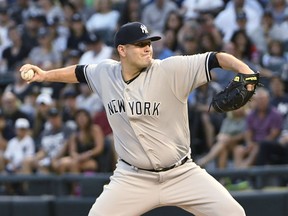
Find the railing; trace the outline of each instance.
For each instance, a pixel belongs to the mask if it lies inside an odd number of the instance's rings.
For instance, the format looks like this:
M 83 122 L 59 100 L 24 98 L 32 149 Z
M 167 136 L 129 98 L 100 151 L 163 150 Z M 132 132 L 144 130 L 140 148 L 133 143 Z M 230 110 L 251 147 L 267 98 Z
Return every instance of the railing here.
M 19 216 L 25 215 L 34 216 L 38 215 L 47 216 L 60 216 L 68 215 L 72 216 L 87 215 L 89 210 L 96 199 L 103 190 L 103 186 L 109 182 L 109 178 L 112 173 L 97 173 L 86 175 L 85 174 L 77 175 L 0 175 L 0 185 L 26 182 L 28 187 L 26 196 L 0 196 L 0 216 Z M 262 190 L 267 186 L 271 186 L 267 179 L 274 178 L 288 180 L 288 165 L 275 166 L 254 167 L 247 169 L 225 169 L 221 170 L 215 169 L 206 171 L 217 179 L 220 179 L 225 177 L 246 179 L 253 181 L 255 190 L 237 191 L 231 191 L 232 196 L 244 207 L 247 216 L 272 216 L 270 215 L 284 216 L 288 216 L 288 190 L 281 188 L 281 190 Z M 186 212 L 176 207 L 164 207 L 156 209 L 144 214 L 146 216 L 157 216 L 161 215 L 170 216 L 174 215 L 181 216 L 191 215 Z M 79 184 L 81 191 L 77 196 L 70 196 L 69 186 L 75 182 Z
M 262 189 L 267 186 L 286 186 L 282 184 L 288 184 L 288 165 L 268 165 L 266 166 L 256 166 L 248 168 L 242 169 L 219 169 L 207 170 L 207 173 L 208 172 L 217 179 L 224 178 L 222 177 L 238 178 L 250 180 L 253 184 L 253 189 Z
M 30 191 L 28 189 L 28 195 L 41 195 L 41 193 L 55 195 L 59 196 L 63 196 L 67 195 L 67 185 L 73 182 L 78 182 L 82 187 L 84 195 L 87 194 L 87 195 L 96 196 L 101 192 L 103 185 L 109 183 L 109 178 L 113 173 L 95 173 L 90 175 L 82 174 L 76 175 L 72 174 L 56 175 L 51 174 L 47 175 L 32 174 L 30 175 L 18 175 L 0 174 L 0 185 L 4 183 L 11 183 L 24 182 L 28 184 Z M 245 169 L 212 169 L 206 171 L 217 179 L 219 179 L 227 177 L 233 179 L 239 179 L 251 181 L 253 189 L 262 189 L 268 186 L 286 186 L 282 184 L 288 183 L 288 165 L 273 165 L 269 166 L 257 166 Z M 97 189 L 94 194 L 89 189 L 90 185 L 93 189 L 94 184 L 98 186 L 94 189 Z M 87 188 L 88 192 L 85 191 Z M 39 190 L 37 194 L 37 189 Z M 279 183 L 280 185 L 276 185 Z

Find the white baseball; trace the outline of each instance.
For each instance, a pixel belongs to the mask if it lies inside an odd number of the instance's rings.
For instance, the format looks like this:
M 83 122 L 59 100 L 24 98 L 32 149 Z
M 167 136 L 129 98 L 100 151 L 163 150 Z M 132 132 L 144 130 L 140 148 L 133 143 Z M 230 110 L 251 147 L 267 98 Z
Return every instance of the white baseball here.
M 31 69 L 27 70 L 29 71 L 22 71 L 21 74 L 22 79 L 26 80 L 27 81 L 31 80 L 34 76 L 34 71 Z

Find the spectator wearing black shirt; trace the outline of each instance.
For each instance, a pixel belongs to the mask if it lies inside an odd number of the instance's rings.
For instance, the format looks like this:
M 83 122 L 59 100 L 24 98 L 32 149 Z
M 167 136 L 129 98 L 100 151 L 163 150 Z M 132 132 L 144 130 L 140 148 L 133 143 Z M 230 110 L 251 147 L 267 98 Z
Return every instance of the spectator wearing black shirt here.
M 273 76 L 270 80 L 269 84 L 271 95 L 271 97 L 270 102 L 272 106 L 276 107 L 279 112 L 285 117 L 287 116 L 288 112 L 288 95 L 286 91 L 285 93 L 285 84 L 283 80 L 282 80 L 280 76 Z
M 23 41 L 29 41 L 29 43 L 26 43 L 26 44 L 30 50 L 35 47 L 38 46 L 38 39 L 37 41 L 38 35 L 38 30 L 42 27 L 46 25 L 46 20 L 44 15 L 34 12 L 30 12 L 27 19 L 24 21 L 23 28 L 22 33 L 23 31 L 22 40 Z
M 265 141 L 261 142 L 261 144 L 259 148 L 259 152 L 257 156 L 256 163 L 256 165 L 267 165 L 284 164 L 288 164 L 288 117 L 286 117 L 283 124 L 283 128 L 280 135 L 277 140 L 269 141 Z
M 30 51 L 30 48 L 25 44 L 29 44 L 27 43 L 23 43 L 21 36 L 22 35 L 20 29 L 15 25 L 8 27 L 8 35 L 12 43 L 12 44 L 3 50 L 2 56 L 2 60 L 4 60 L 5 61 L 7 65 L 7 69 L 9 73 L 13 73 L 17 64 L 18 63 L 24 60 L 28 55 Z
M 89 40 L 88 39 L 88 33 L 84 23 L 80 14 L 76 13 L 72 16 L 70 24 L 70 34 L 67 41 L 67 53 L 72 50 L 79 50 L 81 53 L 82 55 L 86 50 L 86 46 L 85 41 Z
M 129 22 L 140 21 L 141 19 L 141 1 L 139 0 L 128 0 L 124 2 L 123 6 L 120 11 L 119 24 L 118 22 L 119 26 L 120 26 Z
M 29 120 L 31 124 L 32 121 L 27 114 L 22 111 L 21 112 L 20 105 L 21 104 L 19 100 L 15 95 L 14 93 L 10 92 L 4 92 L 1 99 L 3 111 L 3 113 L 6 119 L 6 123 L 9 128 L 7 136 L 10 139 L 15 136 L 15 127 L 14 129 L 15 121 L 19 118 L 25 118 Z

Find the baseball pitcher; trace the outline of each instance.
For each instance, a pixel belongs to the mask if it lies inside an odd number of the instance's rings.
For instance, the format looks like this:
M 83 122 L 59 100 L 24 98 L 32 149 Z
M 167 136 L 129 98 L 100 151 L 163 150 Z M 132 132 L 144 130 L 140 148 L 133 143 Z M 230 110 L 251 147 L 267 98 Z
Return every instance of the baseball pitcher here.
M 157 36 L 151 36 L 145 26 L 137 21 L 121 26 L 115 36 L 115 47 L 118 52 L 120 61 L 107 59 L 98 64 L 76 65 L 45 71 L 35 65 L 27 64 L 21 67 L 20 72 L 34 70 L 34 75 L 26 82 L 48 82 L 87 83 L 93 92 L 97 93 L 103 101 L 109 122 L 113 130 L 116 151 L 119 157 L 117 165 L 109 183 L 90 209 L 89 216 L 139 216 L 152 209 L 163 206 L 177 206 L 195 215 L 204 216 L 223 216 L 229 212 L 229 216 L 245 216 L 244 210 L 221 184 L 205 171 L 194 163 L 190 156 L 190 135 L 188 121 L 187 98 L 192 90 L 212 80 L 210 72 L 216 66 L 242 74 L 255 74 L 252 70 L 243 62 L 228 54 L 211 52 L 189 56 L 175 56 L 162 60 L 153 59 L 152 42 L 161 39 Z M 255 85 L 247 85 L 248 91 L 254 91 Z

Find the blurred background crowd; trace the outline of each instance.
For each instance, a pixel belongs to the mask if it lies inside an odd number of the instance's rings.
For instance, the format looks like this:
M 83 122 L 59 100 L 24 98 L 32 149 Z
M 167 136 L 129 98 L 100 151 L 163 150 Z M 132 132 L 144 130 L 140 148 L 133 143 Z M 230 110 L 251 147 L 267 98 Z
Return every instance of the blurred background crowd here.
M 251 102 L 246 106 L 238 110 L 223 114 L 208 111 L 213 95 L 225 87 L 235 74 L 221 69 L 214 69 L 212 73 L 213 81 L 200 87 L 190 94 L 188 101 L 192 156 L 203 168 L 212 163 L 215 168 L 245 168 L 257 165 L 288 164 L 288 1 L 282 0 L 141 0 L 0 0 L 0 171 L 4 174 L 15 174 L 50 173 L 59 174 L 68 173 L 111 172 L 114 168 L 117 158 L 113 145 L 113 135 L 102 104 L 97 95 L 91 92 L 87 85 L 79 84 L 47 83 L 34 83 L 28 84 L 20 78 L 19 67 L 25 63 L 35 64 L 46 70 L 76 64 L 98 63 L 105 58 L 119 59 L 112 43 L 114 34 L 121 25 L 133 21 L 139 21 L 145 24 L 152 34 L 162 35 L 162 40 L 153 43 L 154 58 L 164 59 L 174 55 L 190 55 L 210 51 L 221 51 L 230 53 L 248 64 L 252 69 L 261 73 L 261 81 L 265 86 L 258 89 Z

